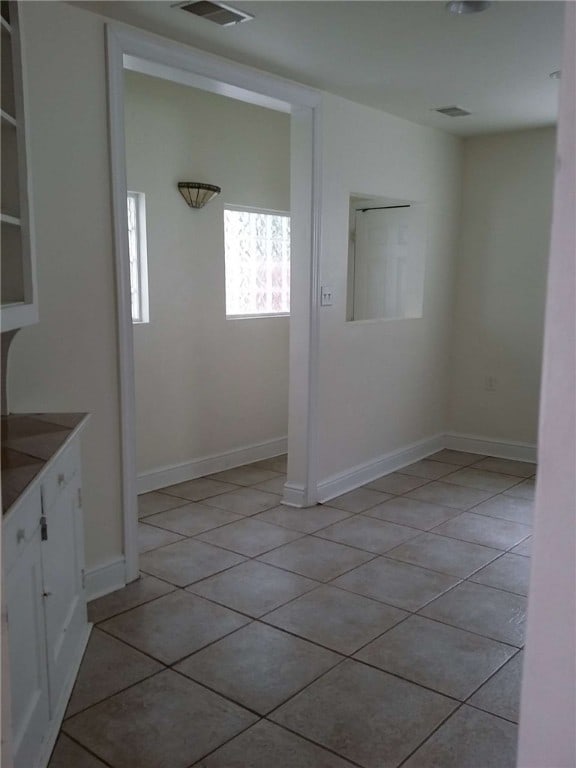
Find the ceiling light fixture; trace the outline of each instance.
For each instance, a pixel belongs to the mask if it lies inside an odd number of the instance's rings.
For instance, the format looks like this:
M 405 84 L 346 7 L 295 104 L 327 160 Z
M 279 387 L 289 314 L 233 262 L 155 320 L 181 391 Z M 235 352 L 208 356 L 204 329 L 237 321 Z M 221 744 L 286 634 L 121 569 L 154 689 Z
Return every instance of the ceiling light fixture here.
M 552 79 L 561 79 L 561 70 L 557 70 L 550 73 L 549 76 Z
M 197 209 L 203 208 L 207 203 L 221 192 L 221 188 L 217 186 L 204 183 L 182 181 L 178 183 L 178 189 L 188 205 L 192 208 Z
M 461 15 L 479 13 L 486 10 L 490 7 L 491 2 L 487 0 L 450 0 L 445 6 L 448 12 L 455 15 Z

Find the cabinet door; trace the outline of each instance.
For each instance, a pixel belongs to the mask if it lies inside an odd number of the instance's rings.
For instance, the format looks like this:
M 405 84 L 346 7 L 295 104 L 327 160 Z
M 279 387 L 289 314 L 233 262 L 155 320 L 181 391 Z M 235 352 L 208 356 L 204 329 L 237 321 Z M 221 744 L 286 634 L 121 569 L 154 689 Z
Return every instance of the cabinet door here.
M 49 722 L 49 709 L 44 620 L 40 528 L 38 527 L 5 578 L 5 594 L 8 630 L 8 649 L 11 682 L 12 734 L 15 768 L 30 768 L 34 763 Z M 38 506 L 38 520 L 41 511 Z
M 48 510 L 44 510 L 47 528 L 47 539 L 42 542 L 42 558 L 44 582 L 46 629 L 46 639 L 51 710 L 52 715 L 57 706 L 84 638 L 87 621 L 86 606 L 83 584 L 83 539 L 79 476 L 75 475 Z

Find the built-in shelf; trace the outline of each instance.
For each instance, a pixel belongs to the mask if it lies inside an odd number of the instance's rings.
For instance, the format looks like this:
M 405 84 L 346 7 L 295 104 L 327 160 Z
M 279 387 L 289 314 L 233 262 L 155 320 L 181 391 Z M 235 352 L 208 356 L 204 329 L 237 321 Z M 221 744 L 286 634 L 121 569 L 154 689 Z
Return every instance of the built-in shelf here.
M 0 222 L 11 225 L 21 227 L 21 221 L 19 218 L 5 214 L 0 214 Z
M 35 263 L 33 218 L 31 209 L 30 180 L 28 165 L 28 143 L 26 117 L 25 62 L 22 55 L 21 40 L 23 36 L 20 3 L 0 1 L 1 64 L 1 95 L 0 112 L 1 134 L 0 171 L 1 185 L 0 236 L 2 257 L 0 267 L 0 323 L 3 332 L 29 325 L 38 321 L 37 284 Z
M 8 123 L 15 127 L 17 126 L 17 122 L 16 118 L 9 114 L 9 113 L 2 109 L 0 109 L 0 118 L 7 123 Z

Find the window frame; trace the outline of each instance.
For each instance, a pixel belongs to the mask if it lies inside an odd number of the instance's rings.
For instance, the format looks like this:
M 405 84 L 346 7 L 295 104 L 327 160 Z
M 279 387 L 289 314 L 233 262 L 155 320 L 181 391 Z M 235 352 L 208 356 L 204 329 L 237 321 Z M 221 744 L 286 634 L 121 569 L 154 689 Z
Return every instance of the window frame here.
M 127 205 L 129 199 L 133 199 L 135 203 L 136 233 L 136 268 L 138 279 L 138 286 L 137 291 L 139 296 L 140 312 L 139 317 L 135 319 L 132 310 L 131 313 L 133 326 L 150 323 L 149 302 L 148 267 L 146 224 L 146 208 L 145 193 L 132 190 L 127 190 Z M 130 279 L 130 289 L 132 294 L 132 271 L 129 265 Z M 132 298 L 129 303 L 132 309 Z M 128 246 L 128 253 L 130 258 L 130 250 Z
M 292 215 L 290 210 L 286 211 L 284 210 L 272 209 L 254 206 L 243 205 L 228 203 L 224 203 L 223 208 L 224 249 L 224 265 L 226 271 L 226 253 L 225 230 L 225 219 L 226 211 L 260 214 L 274 216 L 281 216 L 289 219 L 291 224 Z M 273 318 L 283 318 L 290 317 L 290 311 L 286 312 L 273 312 L 246 314 L 228 314 L 226 310 L 226 276 L 225 278 L 225 316 L 227 320 L 235 320 Z M 292 255 L 291 251 L 292 237 L 290 237 L 290 265 Z

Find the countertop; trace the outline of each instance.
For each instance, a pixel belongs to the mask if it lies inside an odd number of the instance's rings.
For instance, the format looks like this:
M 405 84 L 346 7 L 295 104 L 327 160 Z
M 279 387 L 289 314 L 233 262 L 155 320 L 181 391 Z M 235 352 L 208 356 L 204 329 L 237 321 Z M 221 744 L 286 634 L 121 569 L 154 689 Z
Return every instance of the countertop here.
M 44 468 L 59 451 L 71 435 L 88 416 L 84 413 L 36 413 L 34 414 L 12 414 L 1 417 L 1 452 L 2 510 L 4 515 L 33 480 L 41 473 Z

